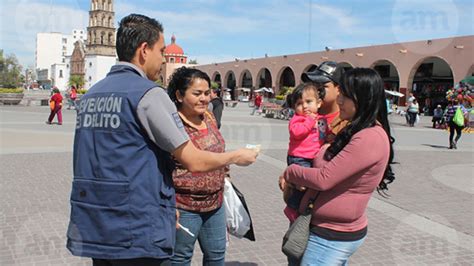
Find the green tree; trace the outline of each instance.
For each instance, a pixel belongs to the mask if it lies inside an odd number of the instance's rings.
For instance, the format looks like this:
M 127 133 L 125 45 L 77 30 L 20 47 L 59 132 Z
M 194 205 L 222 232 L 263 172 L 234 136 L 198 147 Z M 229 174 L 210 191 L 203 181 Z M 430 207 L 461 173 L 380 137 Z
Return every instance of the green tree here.
M 83 76 L 79 75 L 71 75 L 69 79 L 69 85 L 71 86 L 75 86 L 77 90 L 78 89 L 82 88 L 85 83 L 84 78 Z
M 219 89 L 219 84 L 217 82 L 211 81 L 211 89 Z
M 22 75 L 22 67 L 19 63 L 15 55 L 13 54 L 9 55 L 5 57 L 3 49 L 0 49 L 0 87 L 9 88 L 16 88 L 20 86 L 24 78 Z
M 189 64 L 196 65 L 198 64 L 197 59 L 193 59 L 189 61 Z

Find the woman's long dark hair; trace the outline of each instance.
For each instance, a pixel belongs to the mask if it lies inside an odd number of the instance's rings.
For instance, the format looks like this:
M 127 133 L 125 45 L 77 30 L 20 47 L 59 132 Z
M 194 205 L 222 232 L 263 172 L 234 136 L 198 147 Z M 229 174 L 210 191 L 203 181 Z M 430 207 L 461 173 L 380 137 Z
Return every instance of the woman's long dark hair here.
M 391 135 L 387 114 L 387 110 L 384 87 L 382 79 L 375 70 L 367 68 L 355 68 L 346 72 L 343 78 L 342 86 L 340 86 L 340 93 L 344 96 L 352 100 L 355 104 L 356 112 L 352 120 L 336 137 L 334 141 L 324 154 L 324 158 L 328 161 L 335 157 L 350 141 L 355 134 L 363 129 L 375 126 L 377 122 L 381 124 L 389 139 L 390 145 L 390 151 L 389 160 L 383 177 L 377 188 L 378 194 L 385 195 L 384 191 L 388 189 L 387 185 L 395 180 L 395 176 L 391 168 L 391 164 L 393 164 L 394 153 L 393 148 L 394 139 Z

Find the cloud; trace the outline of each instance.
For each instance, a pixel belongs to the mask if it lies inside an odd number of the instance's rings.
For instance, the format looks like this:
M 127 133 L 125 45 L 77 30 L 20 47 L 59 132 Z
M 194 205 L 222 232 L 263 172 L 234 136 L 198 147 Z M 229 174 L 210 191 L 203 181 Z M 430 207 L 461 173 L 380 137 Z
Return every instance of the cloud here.
M 249 32 L 259 27 L 259 20 L 254 20 L 246 17 L 230 16 L 226 16 L 218 13 L 218 10 L 212 10 L 208 9 L 202 10 L 190 9 L 186 11 L 181 10 L 177 11 L 168 11 L 139 6 L 123 2 L 115 4 L 116 12 L 118 20 L 131 13 L 136 13 L 143 14 L 156 19 L 162 23 L 168 36 L 174 33 L 180 36 L 181 40 L 200 40 L 222 34 L 233 34 Z
M 235 60 L 235 56 L 227 54 L 217 54 L 219 55 L 213 54 L 199 54 L 201 55 L 192 56 L 188 57 L 188 61 L 191 60 L 197 60 L 197 62 L 201 65 L 216 63 L 223 62 L 231 61 Z
M 18 1 L 8 1 L 2 4 L 2 8 L 0 12 L 2 22 L 2 26 L 0 30 L 0 43 L 2 43 L 2 48 L 7 53 L 15 52 L 19 60 L 22 65 L 34 65 L 35 58 L 34 57 L 36 46 L 36 34 L 40 32 L 60 32 L 64 34 L 71 34 L 72 29 L 85 29 L 88 22 L 88 13 L 80 9 L 76 1 L 71 1 L 71 6 L 60 5 L 56 4 L 52 5 L 25 0 Z
M 350 32 L 358 23 L 358 19 L 351 15 L 350 12 L 344 9 L 335 7 L 333 6 L 317 4 L 313 4 L 312 11 L 313 9 L 313 16 L 317 16 L 317 20 L 323 20 L 335 22 L 339 27 L 337 28 L 346 32 Z

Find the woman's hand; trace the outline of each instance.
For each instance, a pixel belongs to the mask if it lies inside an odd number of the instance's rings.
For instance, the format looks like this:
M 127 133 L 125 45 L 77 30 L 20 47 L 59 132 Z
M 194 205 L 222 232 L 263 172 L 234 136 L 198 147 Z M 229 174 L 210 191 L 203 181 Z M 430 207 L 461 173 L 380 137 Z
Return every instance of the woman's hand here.
M 284 174 L 280 175 L 279 180 L 279 187 L 281 191 L 284 191 L 287 184 L 285 179 L 283 175 Z
M 254 149 L 253 149 L 242 148 L 236 151 L 235 150 L 235 155 L 233 163 L 234 163 L 239 166 L 247 166 L 255 162 L 258 155 L 258 152 Z
M 305 191 L 306 189 L 306 187 L 300 186 L 296 186 L 293 184 L 287 182 L 284 177 L 284 174 L 281 174 L 279 178 L 279 186 L 280 190 L 284 192 L 286 187 L 289 186 L 294 188 L 300 191 Z
M 177 230 L 180 229 L 179 219 L 180 215 L 178 210 L 176 208 L 176 228 Z

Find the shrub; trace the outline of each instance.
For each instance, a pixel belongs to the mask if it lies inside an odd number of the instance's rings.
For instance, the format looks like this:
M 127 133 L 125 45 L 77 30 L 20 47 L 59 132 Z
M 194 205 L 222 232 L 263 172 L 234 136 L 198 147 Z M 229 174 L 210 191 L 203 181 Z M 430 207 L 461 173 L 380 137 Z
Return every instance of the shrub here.
M 21 88 L 0 88 L 0 93 L 23 93 L 23 89 Z
M 84 89 L 79 89 L 78 91 L 77 89 L 77 94 L 84 94 L 88 91 Z
M 286 96 L 284 95 L 277 95 L 274 97 L 278 100 L 284 100 Z

